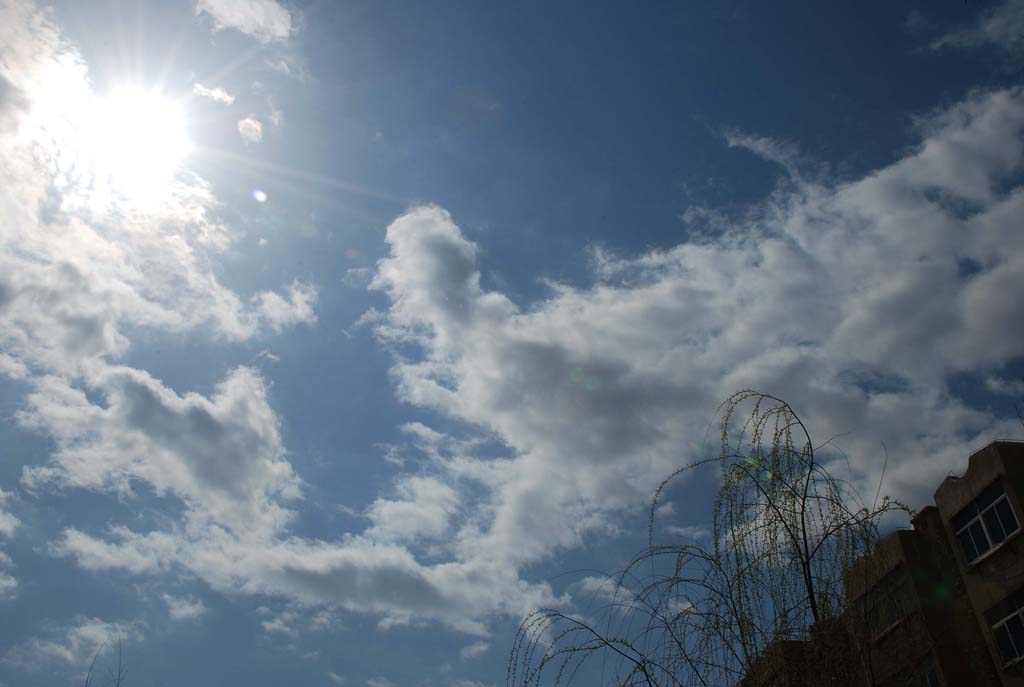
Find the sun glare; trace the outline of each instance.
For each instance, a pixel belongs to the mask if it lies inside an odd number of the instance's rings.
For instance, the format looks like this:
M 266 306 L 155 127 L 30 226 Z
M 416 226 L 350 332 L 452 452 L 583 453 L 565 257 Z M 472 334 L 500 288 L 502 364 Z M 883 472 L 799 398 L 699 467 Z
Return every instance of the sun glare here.
M 119 88 L 105 97 L 97 98 L 84 123 L 82 144 L 93 168 L 94 192 L 101 193 L 108 192 L 131 201 L 147 201 L 158 197 L 168 189 L 179 166 L 192 147 L 187 136 L 184 114 L 179 104 L 155 92 L 135 87 Z

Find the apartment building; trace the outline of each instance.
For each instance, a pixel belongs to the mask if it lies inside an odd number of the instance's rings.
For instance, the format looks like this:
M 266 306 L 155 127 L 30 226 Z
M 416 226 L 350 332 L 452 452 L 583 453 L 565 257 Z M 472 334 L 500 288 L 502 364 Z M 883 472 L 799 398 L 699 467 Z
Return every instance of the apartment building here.
M 1024 687 L 1024 539 L 1021 535 L 1024 518 L 1024 442 L 996 441 L 970 455 L 964 475 L 947 477 L 934 494 L 934 503 L 918 511 L 912 519 L 913 529 L 895 531 L 880 541 L 874 553 L 845 572 L 844 583 L 849 609 L 841 624 L 860 649 L 836 657 L 831 676 L 809 674 L 800 670 L 815 647 L 814 627 L 809 641 L 769 647 L 742 685 L 754 684 L 773 687 L 800 687 L 819 684 L 862 685 L 866 673 L 875 687 Z
M 918 512 L 912 520 L 913 529 L 894 532 L 880 542 L 874 554 L 847 572 L 845 584 L 849 607 L 845 625 L 853 628 L 862 651 L 861 662 L 869 665 L 872 682 L 876 687 L 962 685 L 978 687 L 997 687 L 1000 683 L 983 634 L 980 630 L 966 587 L 958 572 L 954 554 L 939 509 L 931 505 Z
M 964 584 L 979 630 L 983 634 L 990 658 L 999 676 L 999 684 L 1009 687 L 1024 687 L 1024 537 L 1020 536 L 1024 513 L 1024 442 L 992 442 L 970 456 L 966 472 L 960 477 L 947 477 L 935 493 L 935 503 L 954 556 L 958 573 Z

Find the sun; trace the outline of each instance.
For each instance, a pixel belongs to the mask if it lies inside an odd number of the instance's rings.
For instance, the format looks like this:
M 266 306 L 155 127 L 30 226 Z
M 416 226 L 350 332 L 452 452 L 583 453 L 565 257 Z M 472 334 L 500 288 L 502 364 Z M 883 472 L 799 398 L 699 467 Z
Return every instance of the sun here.
M 120 200 L 143 202 L 157 199 L 168 190 L 182 162 L 192 149 L 187 133 L 186 119 L 183 109 L 179 103 L 154 91 L 132 86 L 125 86 L 112 90 L 108 95 L 96 97 L 82 121 L 80 145 L 90 167 L 94 193 L 113 196 Z

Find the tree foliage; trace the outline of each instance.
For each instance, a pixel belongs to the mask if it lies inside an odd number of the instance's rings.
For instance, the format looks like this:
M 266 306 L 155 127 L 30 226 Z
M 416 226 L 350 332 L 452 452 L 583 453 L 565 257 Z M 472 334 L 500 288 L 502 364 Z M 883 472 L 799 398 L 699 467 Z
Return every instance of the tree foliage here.
M 844 578 L 859 560 L 861 570 L 879 540 L 880 520 L 889 513 L 909 510 L 887 497 L 867 505 L 850 485 L 827 470 L 805 425 L 788 403 L 769 395 L 748 390 L 734 394 L 719 407 L 721 426 L 720 452 L 675 470 L 656 490 L 651 506 L 647 545 L 611 581 L 610 601 L 594 615 L 571 615 L 559 609 L 540 609 L 522 621 L 510 653 L 507 682 L 510 687 L 569 683 L 584 670 L 607 683 L 626 686 L 665 687 L 759 685 L 769 660 L 811 662 L 803 668 L 820 671 L 820 684 L 872 684 L 867 617 L 872 611 L 863 599 L 852 603 L 845 592 Z M 656 543 L 654 513 L 668 485 L 698 468 L 719 470 L 720 486 L 713 508 L 710 543 Z M 824 658 L 840 649 L 849 660 L 840 662 Z

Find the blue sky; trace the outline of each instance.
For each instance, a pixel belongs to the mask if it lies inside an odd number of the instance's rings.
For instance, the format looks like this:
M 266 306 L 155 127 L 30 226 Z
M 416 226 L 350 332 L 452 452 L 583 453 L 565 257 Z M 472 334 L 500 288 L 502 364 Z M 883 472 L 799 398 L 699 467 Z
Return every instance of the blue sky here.
M 751 387 L 788 399 L 822 441 L 834 435 L 847 457 L 836 467 L 866 494 L 884 477 L 885 490 L 916 506 L 980 444 L 1021 435 L 1013 407 L 1024 377 L 1024 94 L 1019 79 L 1024 38 L 1024 3 L 742 3 L 427 3 L 226 1 L 0 3 L 0 685 L 74 683 L 103 642 L 124 642 L 133 685 L 483 686 L 501 684 L 518 619 L 540 605 L 585 610 L 601 579 L 646 542 L 646 505 L 662 476 L 713 447 L 715 407 L 733 391 Z M 678 484 L 655 519 L 658 537 L 705 536 L 715 481 L 707 475 Z

